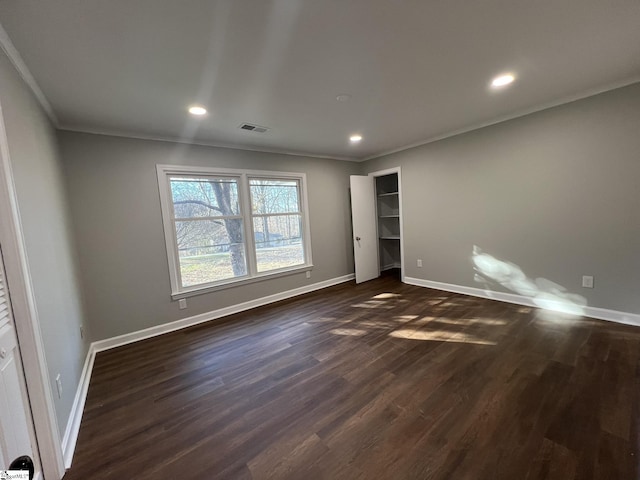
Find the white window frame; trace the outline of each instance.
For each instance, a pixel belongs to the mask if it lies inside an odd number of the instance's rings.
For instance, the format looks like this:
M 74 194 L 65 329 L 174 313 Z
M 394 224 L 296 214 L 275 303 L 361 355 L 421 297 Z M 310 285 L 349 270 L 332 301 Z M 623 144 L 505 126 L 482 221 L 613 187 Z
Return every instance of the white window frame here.
M 156 167 L 163 224 L 169 269 L 172 299 L 178 299 L 278 277 L 308 271 L 313 268 L 311 246 L 311 240 L 307 192 L 306 174 L 302 173 L 218 168 L 158 164 Z M 244 239 L 246 252 L 247 274 L 243 276 L 186 287 L 182 287 L 179 258 L 175 227 L 174 209 L 169 178 L 173 175 L 214 176 L 238 178 L 240 210 L 243 219 Z M 257 272 L 255 241 L 250 195 L 249 180 L 259 178 L 275 180 L 295 180 L 299 182 L 300 211 L 302 215 L 302 224 L 303 244 L 305 259 L 303 264 L 264 272 Z

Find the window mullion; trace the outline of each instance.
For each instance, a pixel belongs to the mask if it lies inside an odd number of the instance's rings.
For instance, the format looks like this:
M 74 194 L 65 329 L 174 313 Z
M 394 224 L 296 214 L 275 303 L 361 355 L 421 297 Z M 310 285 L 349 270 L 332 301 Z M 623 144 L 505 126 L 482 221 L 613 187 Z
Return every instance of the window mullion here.
M 246 174 L 242 174 L 240 178 L 240 188 L 241 206 L 245 233 L 244 237 L 248 271 L 250 276 L 257 274 L 257 264 L 255 242 L 253 233 L 252 214 L 249 182 Z
M 282 275 L 286 275 L 311 266 L 311 258 L 306 189 L 306 178 L 304 174 L 263 172 L 193 167 L 158 165 L 156 169 L 158 177 L 161 207 L 169 267 L 172 297 L 190 296 L 200 292 L 211 291 Z M 206 185 L 211 182 L 237 184 L 224 190 L 224 196 L 231 192 L 232 211 L 226 212 L 226 200 L 220 211 L 208 211 L 194 207 L 176 207 L 174 196 L 183 204 L 182 198 L 199 200 L 199 194 L 213 206 L 217 200 L 211 200 L 214 188 Z M 232 243 L 224 244 L 224 238 L 235 239 L 241 224 L 243 231 L 243 244 L 245 255 L 246 273 L 238 273 L 233 264 L 237 250 L 233 250 Z M 259 208 L 269 213 L 254 214 L 252 207 L 252 179 L 274 180 L 270 182 L 255 182 L 259 186 L 265 184 L 265 208 Z M 277 211 L 290 209 L 292 192 L 278 190 L 287 187 L 293 188 L 292 180 L 297 183 L 298 211 Z M 233 271 L 232 276 L 227 275 L 229 267 L 227 257 L 231 258 Z M 262 222 L 269 222 L 269 227 L 261 234 Z M 198 187 L 194 182 L 200 182 L 204 187 Z M 299 218 L 299 226 L 292 218 Z M 263 198 L 261 191 L 255 193 Z M 207 216 L 193 216 L 199 213 Z

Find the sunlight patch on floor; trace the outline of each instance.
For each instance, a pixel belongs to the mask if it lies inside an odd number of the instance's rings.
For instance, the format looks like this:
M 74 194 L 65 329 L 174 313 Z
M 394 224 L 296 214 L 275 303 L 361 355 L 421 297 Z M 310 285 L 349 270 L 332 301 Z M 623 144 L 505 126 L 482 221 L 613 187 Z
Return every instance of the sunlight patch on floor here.
M 351 306 L 355 308 L 362 308 L 375 309 L 379 308 L 384 309 L 391 309 L 395 307 L 391 305 L 388 305 L 386 301 L 380 300 L 368 300 L 361 303 L 352 305 Z
M 388 321 L 383 321 L 379 320 L 375 321 L 363 320 L 365 321 L 359 321 L 358 324 L 360 326 L 376 328 L 387 328 L 389 327 L 394 328 L 397 326 L 396 323 Z
M 382 293 L 371 297 L 374 299 L 383 299 L 400 298 L 401 296 L 400 294 L 390 293 Z
M 347 336 L 362 336 L 366 334 L 366 330 L 347 328 L 340 328 L 336 329 L 333 329 L 329 331 L 331 333 L 336 335 Z
M 462 332 L 455 333 L 451 333 L 440 331 L 427 331 L 412 329 L 401 329 L 389 333 L 389 336 L 396 338 L 424 341 L 436 341 L 458 343 L 465 343 L 481 345 L 497 345 L 497 343 L 479 338 L 473 336 Z
M 318 318 L 312 318 L 307 321 L 312 324 L 325 323 L 333 323 L 337 322 L 340 323 L 345 323 L 344 322 L 335 318 L 331 317 L 322 317 Z
M 419 317 L 417 316 L 419 315 L 401 315 L 393 317 L 393 320 L 400 323 L 405 323 L 414 320 Z
M 444 317 L 435 318 L 435 322 L 453 325 L 465 325 L 463 326 L 476 325 L 501 326 L 508 324 L 506 320 L 502 320 L 486 318 L 466 318 L 452 319 Z M 435 317 L 427 317 L 432 319 Z
M 418 326 L 422 326 L 434 321 L 438 319 L 438 317 L 432 316 L 422 316 L 424 317 L 418 319 L 413 322 L 412 321 L 412 325 Z

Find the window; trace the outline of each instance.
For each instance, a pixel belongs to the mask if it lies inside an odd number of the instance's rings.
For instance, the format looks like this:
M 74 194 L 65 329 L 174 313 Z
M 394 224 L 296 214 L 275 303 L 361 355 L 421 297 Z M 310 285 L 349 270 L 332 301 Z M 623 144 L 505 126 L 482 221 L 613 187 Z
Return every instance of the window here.
M 213 290 L 236 284 L 308 269 L 312 267 L 304 174 L 273 172 L 262 172 L 159 165 L 157 169 L 173 297 L 180 297 L 196 291 Z

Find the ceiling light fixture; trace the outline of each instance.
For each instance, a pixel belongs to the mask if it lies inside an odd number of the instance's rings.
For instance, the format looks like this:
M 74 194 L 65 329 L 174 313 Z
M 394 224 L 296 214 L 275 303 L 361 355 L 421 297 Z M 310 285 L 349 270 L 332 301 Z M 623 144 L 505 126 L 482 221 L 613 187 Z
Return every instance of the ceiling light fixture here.
M 206 115 L 207 111 L 204 107 L 197 105 L 193 105 L 188 108 L 188 112 L 193 115 L 198 116 Z
M 506 86 L 510 84 L 515 80 L 515 76 L 513 74 L 507 73 L 509 74 L 503 74 L 496 77 L 492 80 L 491 85 L 492 87 L 496 88 L 500 88 Z
M 351 95 L 349 94 L 341 94 L 337 96 L 336 99 L 339 102 L 346 102 L 350 100 L 351 99 Z
M 357 143 L 361 141 L 363 136 L 356 134 L 350 136 L 350 142 L 355 143 Z

